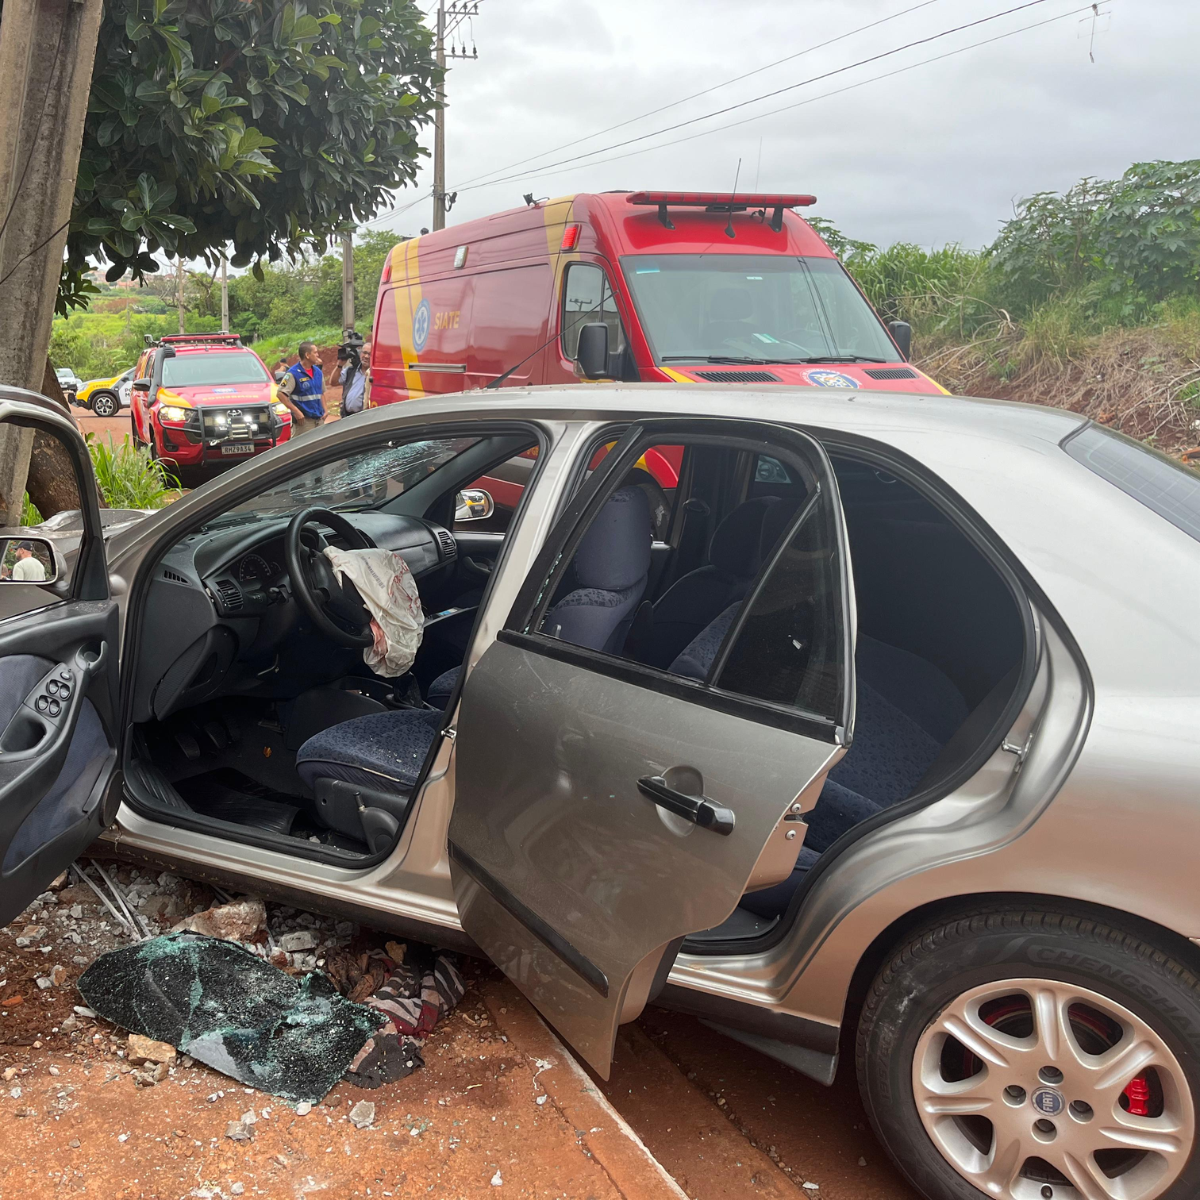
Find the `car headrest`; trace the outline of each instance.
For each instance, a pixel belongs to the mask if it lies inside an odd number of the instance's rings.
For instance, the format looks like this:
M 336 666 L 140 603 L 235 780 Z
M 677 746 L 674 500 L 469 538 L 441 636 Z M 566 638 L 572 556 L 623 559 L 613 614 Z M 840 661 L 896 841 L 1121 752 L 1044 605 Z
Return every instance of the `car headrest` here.
M 747 578 L 754 575 L 760 563 L 760 537 L 767 511 L 779 504 L 778 497 L 760 497 L 743 503 L 729 513 L 713 533 L 709 548 L 709 563 L 733 575 Z
M 718 321 L 743 321 L 753 315 L 754 307 L 751 295 L 746 288 L 723 288 L 714 292 L 709 302 L 708 319 Z
M 630 587 L 647 576 L 651 559 L 651 525 L 649 505 L 644 491 L 637 487 L 623 487 L 612 495 L 597 515 L 580 542 L 572 563 L 575 580 L 581 588 L 620 590 Z
M 768 509 L 763 518 L 758 546 L 759 562 L 765 561 L 787 528 L 795 518 L 801 504 L 790 499 L 781 502 Z

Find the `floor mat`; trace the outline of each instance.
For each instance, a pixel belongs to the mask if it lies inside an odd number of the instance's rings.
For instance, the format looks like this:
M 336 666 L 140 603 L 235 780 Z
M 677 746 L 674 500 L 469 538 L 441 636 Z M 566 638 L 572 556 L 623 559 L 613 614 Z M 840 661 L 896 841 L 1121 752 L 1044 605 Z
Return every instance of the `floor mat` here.
M 300 810 L 291 797 L 273 791 L 230 768 L 223 768 L 176 782 L 175 788 L 192 809 L 201 815 L 237 824 L 283 834 L 291 834 Z

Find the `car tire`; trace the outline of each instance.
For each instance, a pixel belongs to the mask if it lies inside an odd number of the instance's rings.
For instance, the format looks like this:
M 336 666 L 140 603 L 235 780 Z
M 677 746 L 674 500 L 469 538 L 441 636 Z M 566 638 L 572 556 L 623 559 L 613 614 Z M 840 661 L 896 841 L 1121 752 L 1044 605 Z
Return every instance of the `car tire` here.
M 1163 940 L 1064 910 L 982 910 L 928 928 L 895 951 L 872 983 L 858 1024 L 856 1058 L 860 1089 L 872 1125 L 898 1167 L 920 1194 L 932 1200 L 1021 1200 L 1025 1197 L 1160 1200 L 1192 1200 L 1200 1194 L 1200 1163 L 1195 1134 L 1200 1095 L 1200 981 Z
M 110 392 L 103 392 L 95 394 L 91 399 L 90 408 L 94 415 L 104 418 L 110 418 L 118 414 L 120 406 L 118 398 Z

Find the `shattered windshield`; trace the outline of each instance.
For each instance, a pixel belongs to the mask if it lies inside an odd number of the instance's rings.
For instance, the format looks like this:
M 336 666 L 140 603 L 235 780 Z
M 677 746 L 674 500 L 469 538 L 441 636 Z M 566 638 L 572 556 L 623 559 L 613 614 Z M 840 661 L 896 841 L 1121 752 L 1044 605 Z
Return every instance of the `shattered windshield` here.
M 295 512 L 310 506 L 353 510 L 379 505 L 403 493 L 478 442 L 479 438 L 461 437 L 399 443 L 392 441 L 384 445 L 337 459 L 298 475 L 272 489 L 251 497 L 210 524 L 222 524 L 254 514 Z

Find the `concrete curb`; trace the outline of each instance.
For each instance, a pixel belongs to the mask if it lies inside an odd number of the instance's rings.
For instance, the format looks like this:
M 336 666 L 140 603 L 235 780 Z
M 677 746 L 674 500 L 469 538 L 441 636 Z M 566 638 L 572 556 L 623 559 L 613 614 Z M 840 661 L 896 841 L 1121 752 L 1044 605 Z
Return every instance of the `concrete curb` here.
M 535 1079 L 564 1120 L 574 1127 L 581 1149 L 599 1164 L 625 1200 L 689 1200 L 684 1192 L 597 1087 L 577 1061 L 514 986 L 504 981 L 486 984 L 482 996 L 493 1019 L 514 1049 L 535 1065 Z

